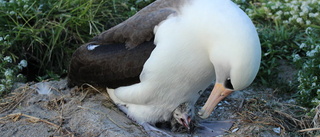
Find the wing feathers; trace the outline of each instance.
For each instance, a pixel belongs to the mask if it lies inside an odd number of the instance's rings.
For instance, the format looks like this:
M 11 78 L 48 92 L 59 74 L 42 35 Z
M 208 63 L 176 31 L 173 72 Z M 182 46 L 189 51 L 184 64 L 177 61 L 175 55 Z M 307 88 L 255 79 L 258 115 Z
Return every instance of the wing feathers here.
M 88 50 L 87 45 L 83 45 L 76 50 L 73 55 L 70 63 L 68 77 L 68 83 L 69 87 L 80 85 L 84 83 L 87 83 L 98 86 L 106 86 L 110 88 L 117 88 L 115 87 L 130 85 L 139 82 L 139 76 L 142 70 L 143 66 L 145 62 L 149 57 L 152 51 L 155 47 L 152 42 L 146 42 L 142 44 L 131 50 L 127 50 L 124 44 L 116 44 L 102 45 L 97 47 L 92 50 Z
M 154 27 L 164 20 L 170 15 L 177 13 L 179 5 L 186 0 L 174 0 L 168 1 L 162 0 L 158 0 L 149 5 L 138 12 L 133 16 L 121 23 L 104 32 L 92 39 L 92 43 L 100 45 L 106 44 L 119 43 L 125 43 L 127 48 L 131 49 L 142 43 L 146 41 L 150 41 L 154 36 L 153 31 Z

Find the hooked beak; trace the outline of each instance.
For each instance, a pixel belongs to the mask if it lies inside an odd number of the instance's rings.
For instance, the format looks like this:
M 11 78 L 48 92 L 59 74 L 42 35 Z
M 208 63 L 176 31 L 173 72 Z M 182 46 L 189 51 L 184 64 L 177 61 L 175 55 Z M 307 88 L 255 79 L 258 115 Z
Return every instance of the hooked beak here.
M 180 119 L 184 127 L 185 126 L 188 130 L 189 131 L 190 131 L 190 127 L 191 117 L 186 114 L 182 115 L 182 118 Z
M 216 83 L 213 90 L 212 91 L 208 99 L 205 104 L 202 108 L 198 113 L 200 117 L 204 119 L 209 117 L 211 113 L 214 109 L 217 104 L 226 97 L 233 92 L 233 90 L 227 89 L 220 83 Z

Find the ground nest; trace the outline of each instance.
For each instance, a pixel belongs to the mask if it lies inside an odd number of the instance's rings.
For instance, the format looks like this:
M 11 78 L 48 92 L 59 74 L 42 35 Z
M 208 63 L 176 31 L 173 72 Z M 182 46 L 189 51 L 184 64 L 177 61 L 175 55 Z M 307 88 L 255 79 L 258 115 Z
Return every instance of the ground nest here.
M 0 110 L 0 134 L 3 136 L 42 136 L 133 136 L 149 136 L 140 126 L 126 117 L 111 101 L 104 88 L 97 88 L 90 85 L 86 84 L 81 87 L 67 88 L 65 79 L 59 81 L 47 81 L 36 83 L 32 83 L 22 84 L 9 95 L 1 99 Z M 211 120 L 224 120 L 233 119 L 235 122 L 231 129 L 225 132 L 225 136 L 316 136 L 320 134 L 320 106 L 314 108 L 314 113 L 309 114 L 310 110 L 295 104 L 282 95 L 273 95 L 273 90 L 268 89 L 255 91 L 253 87 L 243 91 L 238 91 L 221 102 L 209 118 Z M 196 104 L 198 110 L 203 104 L 210 91 L 210 86 L 203 94 Z M 193 136 L 186 133 L 179 133 L 174 136 Z

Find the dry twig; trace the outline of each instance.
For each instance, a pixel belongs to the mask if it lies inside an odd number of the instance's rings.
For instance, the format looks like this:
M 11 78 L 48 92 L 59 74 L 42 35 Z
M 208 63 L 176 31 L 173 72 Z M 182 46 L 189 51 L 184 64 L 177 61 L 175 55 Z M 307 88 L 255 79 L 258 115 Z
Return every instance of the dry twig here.
M 19 90 L 23 90 L 16 93 L 12 93 L 13 95 L 6 98 L 6 100 L 10 100 L 8 102 L 4 103 L 2 103 L 0 109 L 0 113 L 2 113 L 6 111 L 9 111 L 17 107 L 30 93 L 33 93 L 31 92 L 27 92 L 28 88 L 29 90 L 29 85 L 25 85 L 27 86 L 20 87 L 15 90 L 15 91 Z
M 304 132 L 311 131 L 320 130 L 320 128 L 308 128 L 306 129 L 298 130 L 298 132 Z

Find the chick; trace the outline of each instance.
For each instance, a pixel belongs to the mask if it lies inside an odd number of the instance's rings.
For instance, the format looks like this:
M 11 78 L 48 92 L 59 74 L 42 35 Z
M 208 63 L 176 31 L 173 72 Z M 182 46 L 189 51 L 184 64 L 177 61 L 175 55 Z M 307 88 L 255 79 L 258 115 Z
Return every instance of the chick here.
M 194 126 L 194 122 L 192 122 L 194 119 L 194 107 L 191 103 L 187 102 L 180 104 L 173 112 L 172 117 L 170 123 L 171 121 L 171 131 L 174 132 L 189 132 L 189 133 L 193 130 Z

